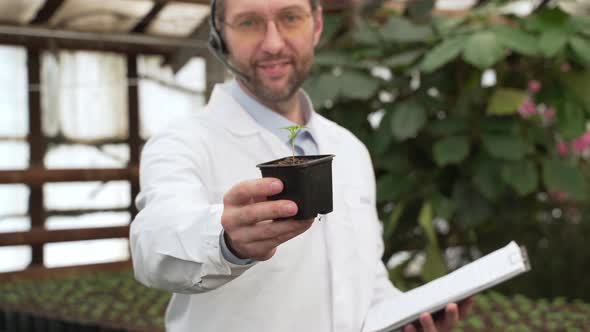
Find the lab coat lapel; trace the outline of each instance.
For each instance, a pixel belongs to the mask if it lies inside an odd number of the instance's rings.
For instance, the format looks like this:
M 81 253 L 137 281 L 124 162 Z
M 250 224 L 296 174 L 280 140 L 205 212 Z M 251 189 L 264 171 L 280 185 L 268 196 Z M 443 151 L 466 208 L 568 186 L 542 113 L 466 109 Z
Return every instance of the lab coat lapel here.
M 337 135 L 327 120 L 315 114 L 314 123 L 317 135 L 317 142 L 320 154 L 334 154 L 333 167 L 333 191 L 334 211 L 325 217 L 325 244 L 329 259 L 329 267 L 331 278 L 331 286 L 334 327 L 334 331 L 354 331 L 354 326 L 357 319 L 358 311 L 357 304 L 351 303 L 349 299 L 354 299 L 359 289 L 353 286 L 357 277 L 356 270 L 360 267 L 355 260 L 354 249 L 356 245 L 354 233 L 354 226 L 348 216 L 348 208 L 345 201 L 345 195 L 342 184 L 347 181 L 345 170 L 347 160 L 344 160 L 344 155 L 338 155 L 342 148 Z
M 269 160 L 285 157 L 290 155 L 290 151 L 286 145 L 282 143 L 279 139 L 267 130 L 258 125 L 255 121 L 239 103 L 228 93 L 221 86 L 217 85 L 214 89 L 210 100 L 207 109 L 216 113 L 217 122 L 233 135 L 241 139 L 254 138 L 258 144 L 251 146 L 257 146 L 262 145 L 267 147 L 269 156 Z

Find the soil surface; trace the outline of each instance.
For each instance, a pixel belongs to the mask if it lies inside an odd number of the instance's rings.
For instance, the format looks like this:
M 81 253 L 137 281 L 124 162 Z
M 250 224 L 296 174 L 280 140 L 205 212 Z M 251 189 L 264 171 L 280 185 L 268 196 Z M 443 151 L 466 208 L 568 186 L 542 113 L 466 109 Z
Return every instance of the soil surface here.
M 280 161 L 273 163 L 273 165 L 285 166 L 292 165 L 296 165 L 303 164 L 309 161 L 309 159 L 300 158 L 296 157 L 288 157 L 288 158 L 280 160 Z

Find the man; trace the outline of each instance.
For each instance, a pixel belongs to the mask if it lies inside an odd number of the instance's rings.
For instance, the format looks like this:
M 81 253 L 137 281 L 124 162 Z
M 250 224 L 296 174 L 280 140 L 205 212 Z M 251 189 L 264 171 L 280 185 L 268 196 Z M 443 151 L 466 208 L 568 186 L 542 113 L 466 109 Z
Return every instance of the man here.
M 219 57 L 237 76 L 236 80 L 216 86 L 205 110 L 172 126 L 167 132 L 151 139 L 144 148 L 140 173 L 142 190 L 136 201 L 140 211 L 131 228 L 131 246 L 136 277 L 141 283 L 175 292 L 166 313 L 166 326 L 169 331 L 246 331 L 261 332 L 310 331 L 359 332 L 372 306 L 399 293 L 390 282 L 381 258 L 383 247 L 375 206 L 375 182 L 369 154 L 361 142 L 343 128 L 315 113 L 309 100 L 300 87 L 310 71 L 314 52 L 323 28 L 322 10 L 317 0 L 223 0 L 212 3 L 212 48 Z M 298 154 L 333 154 L 334 211 L 320 219 L 300 221 L 272 221 L 295 216 L 298 207 L 291 201 L 268 201 L 267 197 L 281 192 L 284 186 L 278 179 L 261 178 L 256 164 L 290 155 L 288 132 L 280 129 L 293 124 L 305 124 L 307 128 L 296 140 Z M 459 308 L 450 303 L 443 318 L 435 324 L 428 313 L 421 317 L 421 329 L 428 332 L 449 331 L 459 319 Z M 416 331 L 415 326 L 406 326 L 405 331 Z

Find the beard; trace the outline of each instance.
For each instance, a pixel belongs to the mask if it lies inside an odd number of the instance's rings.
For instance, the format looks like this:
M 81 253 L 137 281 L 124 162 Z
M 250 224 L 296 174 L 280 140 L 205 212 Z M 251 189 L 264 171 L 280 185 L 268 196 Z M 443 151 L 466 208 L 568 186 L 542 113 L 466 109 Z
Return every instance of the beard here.
M 264 102 L 272 104 L 283 102 L 288 100 L 297 93 L 310 73 L 313 57 L 313 53 L 297 60 L 295 56 L 288 56 L 280 54 L 276 55 L 269 55 L 256 59 L 247 65 L 238 61 L 232 56 L 232 62 L 238 71 L 248 79 L 242 79 L 242 81 L 254 95 Z M 267 61 L 289 61 L 292 70 L 289 74 L 285 87 L 279 90 L 267 85 L 256 69 L 258 64 Z

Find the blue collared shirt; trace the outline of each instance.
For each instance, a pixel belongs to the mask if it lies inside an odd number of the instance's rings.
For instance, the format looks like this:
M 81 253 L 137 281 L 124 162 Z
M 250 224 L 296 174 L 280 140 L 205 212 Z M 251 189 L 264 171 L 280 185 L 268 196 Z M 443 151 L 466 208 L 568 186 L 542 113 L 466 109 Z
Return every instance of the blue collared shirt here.
M 235 79 L 224 85 L 224 87 L 230 94 L 248 113 L 255 121 L 258 124 L 278 137 L 283 142 L 291 148 L 291 142 L 289 138 L 289 131 L 281 128 L 297 125 L 280 114 L 268 108 L 246 93 Z M 295 151 L 296 155 L 317 155 L 319 150 L 317 143 L 314 137 L 314 128 L 311 122 L 312 112 L 312 106 L 304 92 L 300 89 L 299 96 L 302 110 L 304 114 L 305 123 L 306 127 L 301 129 L 295 138 Z M 237 257 L 230 251 L 225 242 L 222 231 L 220 238 L 220 248 L 225 259 L 229 262 L 238 265 L 245 265 L 254 263 L 253 259 L 241 259 Z
M 270 109 L 256 100 L 245 92 L 236 80 L 232 80 L 226 85 L 227 90 L 258 124 L 275 135 L 283 142 L 290 147 L 289 131 L 281 128 L 297 125 L 280 114 Z M 300 90 L 299 95 L 301 106 L 306 124 L 306 128 L 301 129 L 295 139 L 295 145 L 296 155 L 314 155 L 318 154 L 318 148 L 315 138 L 314 128 L 310 124 L 312 110 L 312 106 L 302 90 Z

